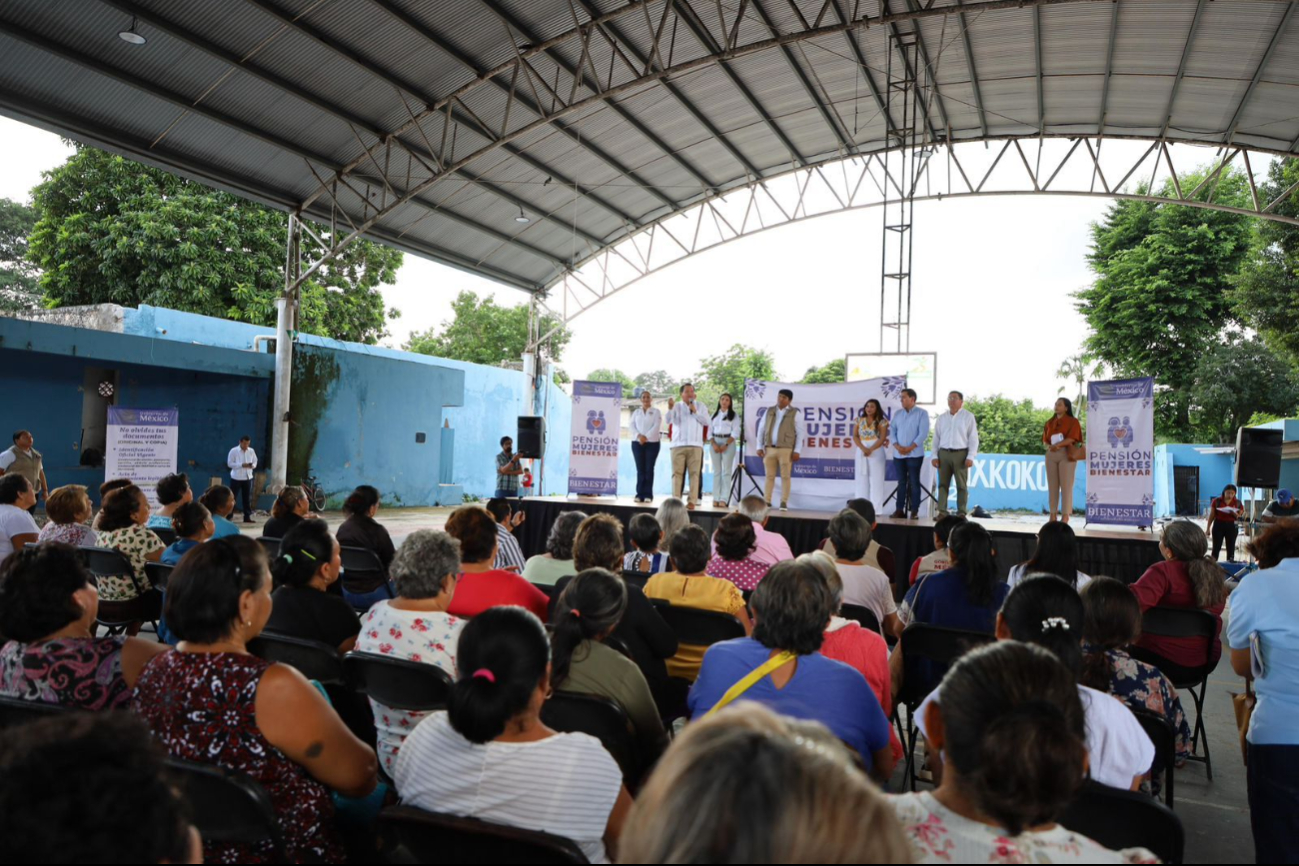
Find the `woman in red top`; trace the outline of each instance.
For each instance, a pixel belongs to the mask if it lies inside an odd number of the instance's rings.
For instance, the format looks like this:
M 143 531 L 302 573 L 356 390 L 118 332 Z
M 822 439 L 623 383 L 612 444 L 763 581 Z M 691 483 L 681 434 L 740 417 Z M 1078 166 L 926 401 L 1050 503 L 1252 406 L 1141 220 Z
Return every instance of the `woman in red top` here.
M 523 607 L 545 621 L 548 613 L 549 597 L 516 573 L 494 568 L 498 541 L 495 518 L 482 506 L 463 506 L 452 512 L 445 526 L 446 533 L 459 541 L 462 572 L 459 576 L 454 595 L 446 612 L 453 616 L 470 618 L 494 606 L 511 605 Z
M 1082 445 L 1082 432 L 1080 422 L 1073 416 L 1071 400 L 1060 397 L 1055 404 L 1053 417 L 1046 422 L 1042 438 L 1046 448 L 1046 469 L 1049 497 L 1049 521 L 1057 521 L 1057 508 L 1064 522 L 1068 524 L 1073 508 L 1072 500 L 1076 465 L 1076 446 Z
M 1175 521 L 1164 528 L 1159 548 L 1166 561 L 1151 566 L 1131 588 L 1144 612 L 1153 607 L 1204 609 L 1214 615 L 1217 625 L 1210 651 L 1210 663 L 1216 663 L 1221 654 L 1220 629 L 1226 594 L 1224 575 L 1219 566 L 1207 557 L 1208 547 L 1207 538 L 1197 525 L 1188 521 Z M 1175 682 L 1192 679 L 1192 671 L 1205 663 L 1202 639 L 1197 637 L 1177 638 L 1143 633 L 1129 652 L 1132 657 L 1154 665 Z
M 1216 562 L 1225 539 L 1228 562 L 1235 562 L 1236 544 L 1238 530 L 1236 522 L 1238 517 L 1242 512 L 1242 503 L 1236 498 L 1237 488 L 1229 483 L 1223 490 L 1221 496 L 1211 500 L 1205 533 L 1211 535 L 1213 542 L 1211 559 Z

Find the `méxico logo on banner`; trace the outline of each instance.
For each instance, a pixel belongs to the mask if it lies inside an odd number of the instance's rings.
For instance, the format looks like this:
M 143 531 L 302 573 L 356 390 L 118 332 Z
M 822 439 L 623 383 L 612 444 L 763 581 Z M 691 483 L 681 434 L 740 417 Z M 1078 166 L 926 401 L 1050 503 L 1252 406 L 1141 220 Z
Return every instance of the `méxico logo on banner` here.
M 1146 526 L 1153 525 L 1153 457 L 1154 445 L 1153 378 L 1144 378 L 1088 383 L 1087 476 L 1086 514 L 1088 523 Z
M 573 401 L 571 431 L 571 448 L 568 493 L 584 495 L 617 495 L 618 461 L 622 399 L 622 386 L 618 383 L 586 381 L 574 381 L 573 386 Z
M 174 408 L 164 409 L 137 409 L 108 406 L 107 451 L 105 458 L 105 478 L 129 478 L 144 491 L 152 508 L 157 506 L 155 487 L 158 481 L 176 471 L 178 444 L 178 410 Z

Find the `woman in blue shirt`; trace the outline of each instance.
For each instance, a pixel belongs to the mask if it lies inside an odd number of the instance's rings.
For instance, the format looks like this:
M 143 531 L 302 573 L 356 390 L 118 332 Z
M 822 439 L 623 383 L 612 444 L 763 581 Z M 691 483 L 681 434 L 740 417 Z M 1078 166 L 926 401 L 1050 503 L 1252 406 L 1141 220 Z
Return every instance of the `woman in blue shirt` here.
M 728 696 L 732 699 L 756 701 L 783 715 L 822 722 L 832 733 L 858 752 L 871 775 L 882 782 L 890 777 L 895 761 L 890 744 L 889 722 L 864 676 L 849 665 L 829 659 L 819 653 L 826 626 L 835 607 L 835 599 L 825 579 L 816 567 L 787 560 L 772 567 L 749 599 L 754 621 L 752 636 L 713 644 L 705 654 L 699 675 L 688 697 L 691 718 L 701 718 L 721 702 L 740 681 L 766 663 L 786 659 L 742 693 Z
M 215 527 L 213 538 L 221 538 L 241 534 L 240 528 L 228 519 L 229 515 L 233 513 L 235 506 L 235 497 L 233 491 L 227 486 L 219 484 L 211 486 L 200 498 L 200 502 L 210 511 Z
M 212 537 L 215 531 L 214 523 L 208 509 L 198 502 L 188 502 L 179 506 L 172 517 L 171 525 L 176 534 L 176 540 L 163 551 L 160 560 L 164 565 L 176 566 L 187 552 Z
M 1299 862 L 1299 753 L 1299 521 L 1285 521 L 1273 525 L 1248 545 L 1262 569 L 1246 578 L 1228 597 L 1229 612 L 1226 640 L 1231 650 L 1231 664 L 1236 673 L 1254 681 L 1257 699 L 1247 735 L 1247 786 L 1256 862 Z

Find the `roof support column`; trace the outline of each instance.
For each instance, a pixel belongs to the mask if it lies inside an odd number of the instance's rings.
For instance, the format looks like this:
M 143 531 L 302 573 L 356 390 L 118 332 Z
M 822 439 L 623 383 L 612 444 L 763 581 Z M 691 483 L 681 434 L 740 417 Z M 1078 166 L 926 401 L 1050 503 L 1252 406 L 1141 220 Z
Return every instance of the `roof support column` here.
M 293 349 L 299 293 L 299 287 L 301 224 L 297 215 L 291 212 L 289 217 L 285 275 L 285 291 L 276 301 L 277 318 L 276 329 L 276 351 L 273 418 L 271 427 L 270 472 L 269 492 L 278 494 L 287 484 L 288 441 L 290 426 L 290 395 L 292 375 Z

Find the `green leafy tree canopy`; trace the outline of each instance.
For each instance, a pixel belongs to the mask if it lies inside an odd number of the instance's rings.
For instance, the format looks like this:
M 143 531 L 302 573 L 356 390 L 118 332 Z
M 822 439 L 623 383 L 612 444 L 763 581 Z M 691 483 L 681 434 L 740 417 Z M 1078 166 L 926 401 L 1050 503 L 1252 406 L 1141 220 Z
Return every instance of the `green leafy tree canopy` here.
M 510 307 L 499 306 L 492 297 L 480 298 L 475 292 L 461 291 L 452 304 L 453 319 L 443 322 L 439 329 L 431 328 L 422 332 L 413 333 L 403 347 L 409 351 L 455 360 L 494 366 L 521 358 L 527 348 L 529 308 L 526 304 Z M 558 362 L 572 335 L 567 328 L 560 327 L 549 339 L 549 358 Z M 546 314 L 539 325 L 543 334 L 561 323 L 554 317 Z
M 1249 425 L 1256 413 L 1287 418 L 1299 405 L 1299 381 L 1289 363 L 1261 339 L 1236 336 L 1214 345 L 1203 354 L 1198 365 L 1190 395 L 1198 440 L 1214 443 L 1234 442 L 1237 428 Z
M 1030 400 L 1015 401 L 999 394 L 994 394 L 986 399 L 967 395 L 963 407 L 973 413 L 978 423 L 980 453 L 1009 454 L 1039 454 L 1043 449 L 1041 438 L 1044 426 L 1052 414 L 1052 409 L 1036 409 Z
M 663 369 L 639 374 L 632 380 L 637 387 L 649 390 L 655 396 L 676 394 L 679 386 L 678 381 Z
M 36 211 L 32 208 L 9 199 L 0 199 L 0 313 L 13 313 L 36 308 L 41 305 L 41 293 L 39 287 L 39 271 L 28 257 L 28 238 L 37 223 Z
M 1236 311 L 1247 325 L 1256 330 L 1272 345 L 1287 356 L 1291 363 L 1299 364 L 1299 227 L 1269 220 L 1254 220 L 1251 248 L 1238 273 L 1233 299 Z M 1274 160 L 1269 167 L 1268 180 L 1259 187 L 1260 201 L 1273 199 L 1299 181 L 1299 159 Z M 1274 212 L 1282 216 L 1299 217 L 1299 201 L 1292 195 L 1275 208 Z
M 721 393 L 730 393 L 737 402 L 743 399 L 746 379 L 778 380 L 779 376 L 775 369 L 774 356 L 767 350 L 735 344 L 723 354 L 701 359 L 701 372 L 695 377 L 694 384 L 698 395 L 709 406 L 716 405 Z
M 614 369 L 600 368 L 589 373 L 586 378 L 590 381 L 605 382 L 614 382 L 622 384 L 623 398 L 629 398 L 637 385 L 632 378 L 620 370 Z
M 846 358 L 837 358 L 820 367 L 810 367 L 800 382 L 808 384 L 828 384 L 843 383 L 846 379 Z

